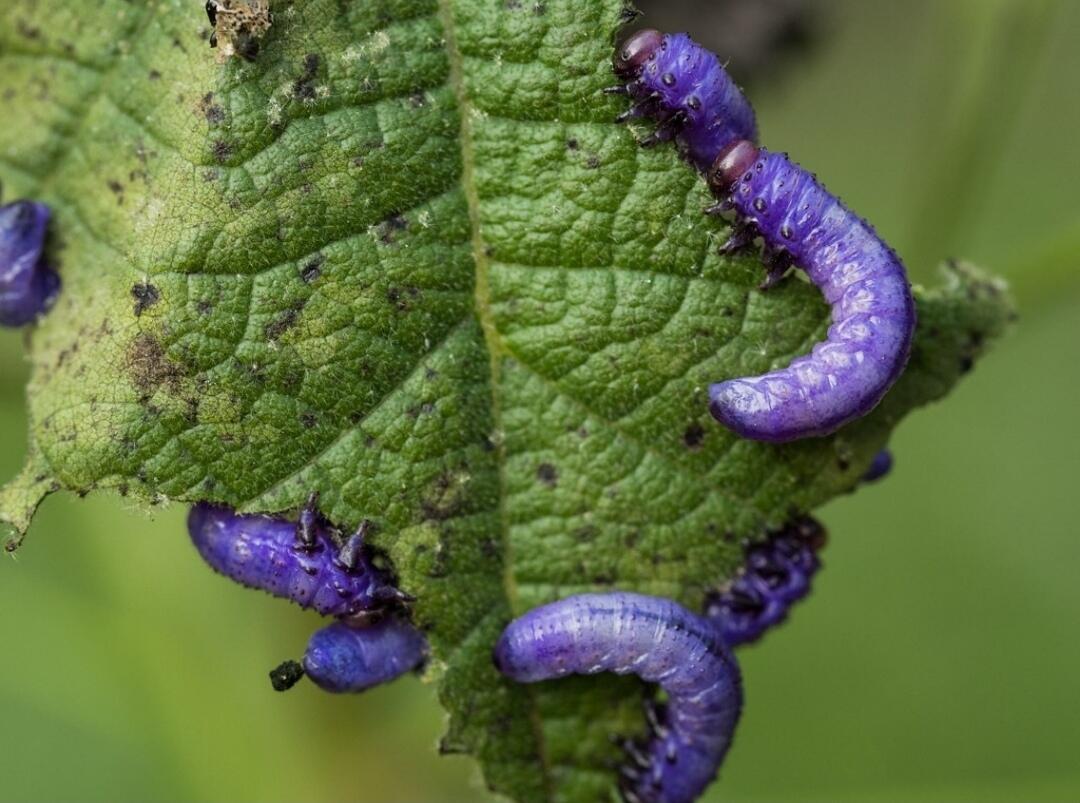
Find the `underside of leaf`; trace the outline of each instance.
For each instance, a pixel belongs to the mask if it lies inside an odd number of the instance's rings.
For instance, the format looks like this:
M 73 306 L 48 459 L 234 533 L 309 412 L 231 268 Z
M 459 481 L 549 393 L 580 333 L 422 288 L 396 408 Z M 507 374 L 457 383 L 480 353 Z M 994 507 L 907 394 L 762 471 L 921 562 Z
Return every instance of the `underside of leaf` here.
M 490 648 L 510 616 L 571 593 L 619 588 L 671 597 L 693 608 L 739 564 L 742 542 L 849 489 L 907 411 L 943 396 L 1012 315 L 1001 286 L 966 265 L 950 265 L 943 289 L 918 293 L 919 330 L 909 369 L 876 411 L 831 437 L 778 446 L 740 440 L 709 419 L 705 393 L 709 382 L 779 367 L 823 337 L 829 312 L 815 289 L 796 277 L 763 294 L 759 262 L 717 255 L 727 225 L 705 219 L 708 190 L 670 147 L 641 150 L 632 132 L 611 122 L 623 106 L 599 92 L 610 83 L 612 35 L 626 17 L 619 0 L 277 2 L 257 59 L 219 64 L 206 44 L 210 32 L 200 2 L 12 0 L 0 12 L 0 96 L 13 124 L 0 128 L 0 174 L 7 196 L 43 199 L 57 212 L 47 254 L 64 278 L 62 298 L 30 337 L 30 455 L 25 472 L 0 493 L 0 516 L 23 534 L 38 502 L 50 491 L 109 489 L 150 502 L 212 500 L 255 512 L 291 511 L 317 489 L 328 517 L 347 528 L 371 518 L 433 649 L 430 677 L 451 717 L 442 749 L 476 755 L 492 788 L 518 800 L 596 801 L 613 795 L 611 733 L 633 734 L 642 727 L 635 682 L 576 678 L 524 689 L 502 680 L 491 665 Z

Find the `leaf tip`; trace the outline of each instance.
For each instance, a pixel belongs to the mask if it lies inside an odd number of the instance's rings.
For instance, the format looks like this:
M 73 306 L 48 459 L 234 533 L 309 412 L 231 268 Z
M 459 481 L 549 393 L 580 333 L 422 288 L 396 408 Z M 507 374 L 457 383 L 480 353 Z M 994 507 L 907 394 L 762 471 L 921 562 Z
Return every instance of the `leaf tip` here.
M 1007 281 L 986 271 L 972 263 L 956 259 L 945 261 L 940 269 L 944 277 L 943 294 L 963 301 L 974 328 L 980 332 L 984 340 L 995 339 L 1005 333 L 1010 326 L 1018 320 L 1018 311 Z

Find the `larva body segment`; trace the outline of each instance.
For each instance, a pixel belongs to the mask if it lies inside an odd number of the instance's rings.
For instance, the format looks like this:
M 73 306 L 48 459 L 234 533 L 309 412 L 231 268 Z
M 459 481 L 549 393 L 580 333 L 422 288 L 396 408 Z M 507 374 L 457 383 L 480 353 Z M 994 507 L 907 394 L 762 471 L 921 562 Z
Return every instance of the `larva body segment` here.
M 721 632 L 726 643 L 732 647 L 756 641 L 769 629 L 785 620 L 792 605 L 809 594 L 812 579 L 820 568 L 817 552 L 823 547 L 826 537 L 825 529 L 815 519 L 803 517 L 793 521 L 764 541 L 747 547 L 745 563 L 734 578 L 706 599 L 705 615 Z
M 305 673 L 321 688 L 331 693 L 356 693 L 390 681 L 418 667 L 425 659 L 426 641 L 419 631 L 402 618 L 391 616 L 364 627 L 355 627 L 342 622 L 337 622 L 319 630 L 311 637 L 303 661 Z
M 743 225 L 761 236 L 774 261 L 789 256 L 821 290 L 832 309 L 832 322 L 826 339 L 785 368 L 754 377 L 733 379 L 710 386 L 710 411 L 722 423 L 746 438 L 776 442 L 826 435 L 873 409 L 900 375 L 908 359 L 915 323 L 915 307 L 903 264 L 867 222 L 858 217 L 819 184 L 815 177 L 782 154 L 754 148 L 751 143 L 740 141 L 721 154 L 709 176 L 710 183 Z
M 32 321 L 51 306 L 58 292 L 60 283 L 58 275 L 41 259 L 51 212 L 46 205 L 28 201 L 17 201 L 0 207 L 0 325 L 11 327 L 22 326 Z
M 666 694 L 667 703 L 654 724 L 652 736 L 644 747 L 627 746 L 632 762 L 623 769 L 620 784 L 625 798 L 633 803 L 691 803 L 714 778 L 731 742 L 742 707 L 741 677 L 734 658 L 715 626 L 670 600 L 632 593 L 617 592 L 574 596 L 534 609 L 509 624 L 495 646 L 494 659 L 498 670 L 515 681 L 529 683 L 576 674 L 633 674 L 648 682 L 657 683 Z
M 630 80 L 625 89 L 638 103 L 628 116 L 649 115 L 660 123 L 657 140 L 675 138 L 687 159 L 703 172 L 711 167 L 720 151 L 731 142 L 738 140 L 756 140 L 757 130 L 753 109 L 721 64 L 716 55 L 695 42 L 687 34 L 662 34 L 653 30 L 644 30 L 633 35 L 624 45 L 615 61 L 616 73 Z
M 313 500 L 302 514 L 299 523 L 262 515 L 241 515 L 229 508 L 203 503 L 195 505 L 188 515 L 188 529 L 194 545 L 211 568 L 243 585 L 263 590 L 275 596 L 287 598 L 304 608 L 311 608 L 324 615 L 346 617 L 385 607 L 404 597 L 371 562 L 363 546 L 364 527 L 339 550 L 330 538 L 328 525 L 315 513 Z

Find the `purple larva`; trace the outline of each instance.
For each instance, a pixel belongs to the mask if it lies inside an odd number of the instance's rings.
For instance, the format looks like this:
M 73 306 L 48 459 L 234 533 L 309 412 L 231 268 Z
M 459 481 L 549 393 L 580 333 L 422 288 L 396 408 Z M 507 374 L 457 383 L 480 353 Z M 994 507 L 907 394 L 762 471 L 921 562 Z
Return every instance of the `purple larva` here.
M 832 322 L 825 340 L 786 367 L 760 376 L 728 380 L 709 387 L 710 410 L 719 421 L 737 433 L 751 439 L 778 442 L 828 434 L 873 409 L 903 371 L 909 355 L 915 323 L 914 301 L 902 262 L 865 221 L 859 218 L 819 184 L 816 178 L 782 154 L 769 152 L 743 140 L 724 148 L 707 176 L 711 187 L 724 200 L 713 209 L 733 209 L 740 225 L 730 244 L 734 248 L 761 236 L 769 257 L 771 284 L 793 263 L 804 269 L 811 281 L 821 289 L 832 310 Z
M 703 172 L 711 167 L 720 151 L 734 140 L 756 140 L 757 133 L 754 112 L 744 96 L 723 68 L 717 56 L 693 41 L 687 34 L 665 34 L 650 29 L 637 32 L 626 41 L 616 56 L 614 63 L 616 73 L 629 82 L 607 90 L 613 93 L 628 94 L 637 101 L 633 108 L 620 117 L 620 121 L 646 115 L 658 120 L 659 127 L 646 144 L 675 138 L 688 160 Z
M 726 643 L 732 647 L 758 640 L 767 629 L 783 621 L 792 605 L 809 593 L 812 579 L 821 566 L 816 554 L 823 546 L 827 537 L 824 529 L 815 519 L 804 517 L 795 520 L 763 542 L 748 547 L 744 564 L 735 578 L 706 598 L 705 615 L 721 632 Z
M 419 631 L 403 618 L 391 616 L 360 628 L 340 621 L 319 630 L 311 637 L 303 661 L 303 671 L 323 690 L 334 693 L 356 693 L 390 681 L 420 666 L 426 655 L 426 641 Z
M 723 200 L 708 211 L 734 210 L 739 224 L 723 250 L 730 253 L 763 238 L 769 271 L 764 287 L 777 282 L 794 263 L 803 268 L 833 308 L 833 324 L 825 341 L 784 369 L 760 376 L 724 381 L 710 387 L 710 410 L 719 421 L 746 438 L 777 442 L 824 435 L 865 414 L 877 404 L 905 367 L 915 323 L 914 306 L 903 265 L 870 227 L 785 156 L 757 149 L 753 111 L 714 55 L 684 36 L 645 30 L 631 36 L 615 58 L 615 72 L 633 81 L 612 90 L 629 94 L 639 101 L 623 118 L 648 114 L 661 124 L 650 142 L 675 137 L 692 163 L 708 173 L 709 183 Z
M 212 568 L 246 586 L 264 590 L 276 596 L 288 598 L 305 608 L 311 608 L 324 615 L 354 616 L 408 599 L 372 563 L 364 547 L 364 537 L 371 525 L 366 520 L 339 550 L 330 537 L 330 527 L 316 511 L 317 496 L 312 494 L 297 523 L 262 515 L 241 515 L 226 507 L 202 503 L 195 505 L 189 513 L 188 527 L 193 543 Z
M 874 457 L 870 465 L 861 478 L 861 482 L 866 483 L 873 483 L 883 478 L 889 474 L 893 465 L 893 458 L 891 452 L 887 449 L 881 449 Z
M 0 326 L 17 327 L 29 323 L 51 306 L 59 289 L 60 282 L 57 273 L 43 261 L 42 256 L 47 228 L 51 215 L 49 208 L 43 204 L 27 201 L 17 201 L 0 207 Z
M 624 797 L 632 803 L 691 803 L 713 779 L 730 745 L 742 706 L 741 678 L 736 661 L 715 626 L 672 601 L 638 594 L 618 592 L 574 596 L 531 610 L 508 625 L 496 645 L 493 659 L 500 672 L 518 682 L 529 683 L 576 674 L 616 673 L 636 675 L 647 682 L 658 683 L 667 696 L 667 704 L 657 716 L 649 742 L 641 747 L 628 746 L 631 762 L 623 768 L 620 783 Z

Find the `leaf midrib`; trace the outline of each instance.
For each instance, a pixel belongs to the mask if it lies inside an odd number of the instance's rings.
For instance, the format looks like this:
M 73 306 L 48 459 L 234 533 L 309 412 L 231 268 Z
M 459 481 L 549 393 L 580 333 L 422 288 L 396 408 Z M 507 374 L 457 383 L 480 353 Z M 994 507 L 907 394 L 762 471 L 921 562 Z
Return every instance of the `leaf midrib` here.
M 489 359 L 491 414 L 494 430 L 495 457 L 498 474 L 498 516 L 503 568 L 502 587 L 511 610 L 518 595 L 510 551 L 509 522 L 505 502 L 507 495 L 505 440 L 499 391 L 501 360 L 506 350 L 491 310 L 489 277 L 490 265 L 480 223 L 480 203 L 475 178 L 475 154 L 472 131 L 472 105 L 465 87 L 462 55 L 458 46 L 452 4 L 454 0 L 438 0 L 438 14 L 443 27 L 449 68 L 449 82 L 459 109 L 459 138 L 462 168 L 461 183 L 466 200 L 475 270 L 474 293 L 474 311 L 482 330 Z M 554 789 L 551 773 L 551 763 L 545 747 L 543 724 L 532 688 L 525 686 L 525 692 L 530 698 L 529 716 L 537 747 L 546 799 L 554 800 Z

